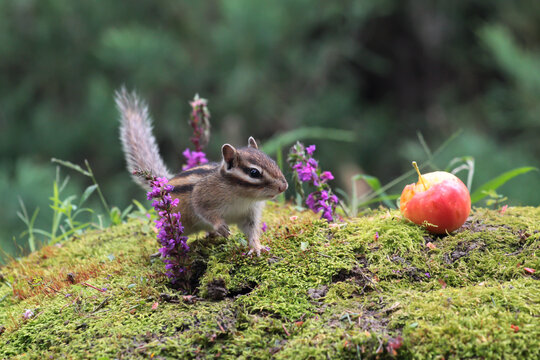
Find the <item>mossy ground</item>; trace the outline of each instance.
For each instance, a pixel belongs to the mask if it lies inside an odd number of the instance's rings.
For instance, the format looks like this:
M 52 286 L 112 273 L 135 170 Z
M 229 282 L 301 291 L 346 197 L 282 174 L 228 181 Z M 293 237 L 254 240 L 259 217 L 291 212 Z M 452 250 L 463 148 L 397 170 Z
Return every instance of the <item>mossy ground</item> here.
M 227 241 L 195 239 L 191 245 L 202 275 L 195 296 L 184 296 L 168 286 L 161 261 L 149 256 L 157 250 L 155 234 L 147 221 L 133 220 L 124 225 L 88 233 L 57 246 L 50 246 L 0 269 L 0 358 L 205 358 L 348 359 L 397 357 L 402 358 L 540 358 L 540 286 L 538 272 L 530 273 L 523 268 L 540 269 L 540 208 L 508 208 L 505 213 L 476 208 L 464 228 L 450 236 L 436 237 L 405 221 L 397 212 L 375 211 L 336 225 L 327 224 L 308 212 L 298 213 L 290 208 L 270 205 L 265 212 L 269 229 L 262 241 L 272 249 L 260 257 L 247 256 L 243 236 L 237 232 Z M 26 308 L 35 314 L 30 320 L 22 318 Z

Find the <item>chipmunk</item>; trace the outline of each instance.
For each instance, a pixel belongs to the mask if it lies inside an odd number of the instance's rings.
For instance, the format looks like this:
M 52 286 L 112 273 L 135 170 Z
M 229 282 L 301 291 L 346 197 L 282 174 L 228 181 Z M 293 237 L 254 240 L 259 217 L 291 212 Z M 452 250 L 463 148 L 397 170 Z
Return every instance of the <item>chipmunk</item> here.
M 116 105 L 121 115 L 120 138 L 130 174 L 137 170 L 149 170 L 152 175 L 169 179 L 169 184 L 174 186 L 171 196 L 180 200 L 174 211 L 180 211 L 182 224 L 186 235 L 202 230 L 228 238 L 230 232 L 228 224 L 237 224 L 247 237 L 251 253 L 259 255 L 262 248 L 259 239 L 261 231 L 261 215 L 265 200 L 270 199 L 283 192 L 289 187 L 283 174 L 275 162 L 267 155 L 259 149 L 254 137 L 249 138 L 247 147 L 236 148 L 229 144 L 224 144 L 221 149 L 222 159 L 220 163 L 210 163 L 191 168 L 176 175 L 171 174 L 161 158 L 157 144 L 152 132 L 152 125 L 147 106 L 135 93 L 129 93 L 123 88 L 115 95 Z M 134 180 L 147 190 L 151 187 L 143 178 L 133 175 Z

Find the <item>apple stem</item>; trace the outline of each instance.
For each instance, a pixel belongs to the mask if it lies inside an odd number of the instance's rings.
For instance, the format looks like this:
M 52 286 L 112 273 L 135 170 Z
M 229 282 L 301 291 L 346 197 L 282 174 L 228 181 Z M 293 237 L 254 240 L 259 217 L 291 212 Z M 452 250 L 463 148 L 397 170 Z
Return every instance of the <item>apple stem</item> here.
M 428 189 L 424 181 L 419 169 L 418 165 L 417 165 L 416 161 L 412 161 L 412 164 L 418 174 L 420 182 L 421 182 L 425 190 L 427 190 Z

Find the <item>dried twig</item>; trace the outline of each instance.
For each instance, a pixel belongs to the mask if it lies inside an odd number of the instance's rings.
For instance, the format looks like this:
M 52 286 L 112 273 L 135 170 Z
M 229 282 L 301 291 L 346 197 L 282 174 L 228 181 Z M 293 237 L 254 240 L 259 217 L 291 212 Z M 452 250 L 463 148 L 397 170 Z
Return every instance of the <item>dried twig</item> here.
M 109 299 L 113 296 L 108 296 L 97 306 L 93 309 L 91 313 L 94 313 L 105 306 L 108 303 Z
M 98 288 L 85 282 L 81 283 L 81 284 L 92 288 L 101 292 L 106 292 L 105 290 Z
M 282 324 L 282 327 L 285 333 L 289 338 L 290 334 L 287 330 L 284 324 Z

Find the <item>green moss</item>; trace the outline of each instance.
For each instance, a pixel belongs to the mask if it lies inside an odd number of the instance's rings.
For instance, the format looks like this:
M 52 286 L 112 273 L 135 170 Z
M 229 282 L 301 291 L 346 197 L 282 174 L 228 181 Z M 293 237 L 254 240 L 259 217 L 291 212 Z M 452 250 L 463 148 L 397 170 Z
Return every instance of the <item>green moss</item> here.
M 522 278 L 506 282 L 487 281 L 480 286 L 470 286 L 459 288 L 448 288 L 427 293 L 405 292 L 397 295 L 407 300 L 407 307 L 395 315 L 392 320 L 392 326 L 402 327 L 406 345 L 414 349 L 414 358 L 423 358 L 436 355 L 447 359 L 452 358 L 477 357 L 482 358 L 501 358 L 504 353 L 504 358 L 535 359 L 540 357 L 540 350 L 538 342 L 540 338 L 540 283 L 530 278 Z
M 504 213 L 476 208 L 469 222 L 457 233 L 443 237 L 429 235 L 423 229 L 403 220 L 398 212 L 376 211 L 335 226 L 319 220 L 312 213 L 298 213 L 288 207 L 270 205 L 264 215 L 269 227 L 262 241 L 272 249 L 260 257 L 248 256 L 245 239 L 236 230 L 230 240 L 197 238 L 191 240 L 192 256 L 203 271 L 194 297 L 184 297 L 168 285 L 161 260 L 149 256 L 157 250 L 155 235 L 147 221 L 134 220 L 121 226 L 89 233 L 64 243 L 59 247 L 49 247 L 0 269 L 4 280 L 0 284 L 0 326 L 5 327 L 0 339 L 0 358 L 86 357 L 99 358 L 202 358 L 206 357 L 237 358 L 318 359 L 398 356 L 404 358 L 535 358 L 539 357 L 540 289 L 537 273 L 529 274 L 524 267 L 540 270 L 540 208 L 510 208 Z M 402 337 L 402 346 L 388 347 L 389 342 Z M 27 308 L 36 315 L 25 321 L 22 316 Z
M 326 302 L 331 304 L 333 303 L 337 303 L 341 300 L 350 298 L 359 293 L 358 285 L 353 282 L 349 281 L 341 281 L 332 284 L 328 290 L 327 294 L 324 298 Z

